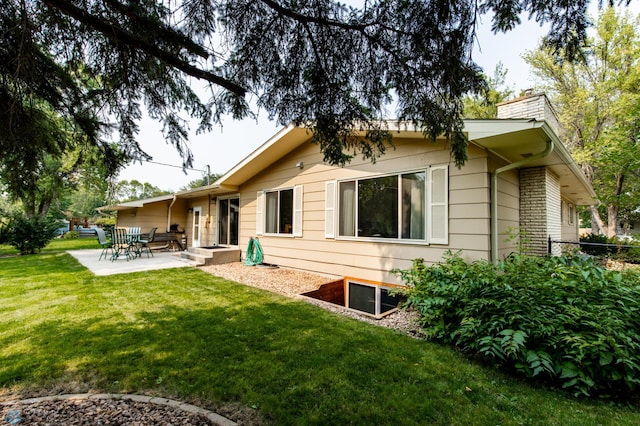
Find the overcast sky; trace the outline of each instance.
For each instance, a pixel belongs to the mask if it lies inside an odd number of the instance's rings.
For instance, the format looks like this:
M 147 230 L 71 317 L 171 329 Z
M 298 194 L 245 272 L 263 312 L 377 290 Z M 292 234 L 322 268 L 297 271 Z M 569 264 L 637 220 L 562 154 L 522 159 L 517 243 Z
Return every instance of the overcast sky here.
M 199 135 L 192 132 L 190 139 L 190 146 L 194 154 L 194 168 L 204 170 L 209 166 L 212 173 L 225 173 L 276 133 L 281 128 L 268 120 L 263 112 L 257 120 L 245 120 L 238 122 L 228 119 L 222 128 L 216 128 L 213 132 Z M 535 49 L 546 30 L 533 21 L 523 20 L 522 24 L 509 33 L 494 35 L 490 30 L 489 16 L 484 16 L 477 34 L 478 39 L 472 57 L 484 70 L 486 74 L 491 76 L 498 62 L 502 62 L 507 71 L 507 84 L 517 95 L 521 90 L 533 87 L 534 83 L 528 67 L 522 59 L 522 54 L 526 51 Z M 164 190 L 176 191 L 190 182 L 203 176 L 201 171 L 189 171 L 186 175 L 179 167 L 182 161 L 174 148 L 166 143 L 159 124 L 150 120 L 143 120 L 139 140 L 142 148 L 153 157 L 153 162 L 168 164 L 137 163 L 126 168 L 119 176 L 119 180 L 136 180 L 149 183 Z M 592 1 L 592 6 L 598 2 Z

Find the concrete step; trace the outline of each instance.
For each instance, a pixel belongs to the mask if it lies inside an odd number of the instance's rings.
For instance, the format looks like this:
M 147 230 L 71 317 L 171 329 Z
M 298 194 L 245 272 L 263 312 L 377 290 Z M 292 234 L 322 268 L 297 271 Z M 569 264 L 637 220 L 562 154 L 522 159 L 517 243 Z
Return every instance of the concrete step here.
M 199 248 L 190 247 L 187 251 L 181 252 L 180 256 L 186 259 L 189 259 L 201 265 L 221 264 L 241 261 L 240 260 L 240 249 L 232 247 L 220 247 L 215 249 Z
M 198 266 L 202 266 L 206 264 L 207 258 L 208 260 L 207 256 L 194 253 L 187 251 L 183 251 L 178 255 L 183 259 L 187 259 L 194 263 Z

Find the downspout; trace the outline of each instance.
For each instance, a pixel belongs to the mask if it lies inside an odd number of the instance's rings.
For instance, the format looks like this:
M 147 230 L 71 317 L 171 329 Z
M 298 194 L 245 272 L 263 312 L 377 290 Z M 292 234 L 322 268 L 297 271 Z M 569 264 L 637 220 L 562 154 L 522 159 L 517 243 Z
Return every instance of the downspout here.
M 173 199 L 171 203 L 168 208 L 168 214 L 167 221 L 166 232 L 170 232 L 171 219 L 171 215 L 172 207 L 176 201 L 177 199 L 177 197 L 174 193 L 173 198 Z
M 498 190 L 497 186 L 498 180 L 498 175 L 504 172 L 519 168 L 529 163 L 547 156 L 554 150 L 554 142 L 551 139 L 546 142 L 546 146 L 543 151 L 526 158 L 517 162 L 509 164 L 495 170 L 492 174 L 491 191 L 492 189 L 491 202 L 491 257 L 494 264 L 497 264 L 498 260 L 498 202 L 497 204 Z

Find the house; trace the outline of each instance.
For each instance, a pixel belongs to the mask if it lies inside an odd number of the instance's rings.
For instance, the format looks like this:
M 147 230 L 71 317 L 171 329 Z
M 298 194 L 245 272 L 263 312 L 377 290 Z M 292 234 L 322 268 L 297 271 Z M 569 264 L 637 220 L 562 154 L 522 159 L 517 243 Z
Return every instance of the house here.
M 327 166 L 317 145 L 309 143 L 311 136 L 309 129 L 291 126 L 282 130 L 211 185 L 158 198 L 125 203 L 118 206 L 118 226 L 168 227 L 172 222 L 184 227 L 190 249 L 201 246 L 231 246 L 243 251 L 252 237 L 258 237 L 267 263 L 341 277 L 353 287 L 350 291 L 372 292 L 376 300 L 384 300 L 386 288 L 401 284 L 393 270 L 410 268 L 414 258 L 422 258 L 428 263 L 438 262 L 447 251 L 461 251 L 465 260 L 501 259 L 515 251 L 518 244 L 510 235 L 525 233 L 529 252 L 547 254 L 547 238 L 578 241 L 576 206 L 595 204 L 595 192 L 558 137 L 556 117 L 544 94 L 533 94 L 499 105 L 499 119 L 465 121 L 464 130 L 469 138 L 468 161 L 460 169 L 452 163 L 445 139 L 432 142 L 424 139 L 420 130 L 404 123 L 390 123 L 395 146 L 375 163 L 355 157 L 346 167 Z

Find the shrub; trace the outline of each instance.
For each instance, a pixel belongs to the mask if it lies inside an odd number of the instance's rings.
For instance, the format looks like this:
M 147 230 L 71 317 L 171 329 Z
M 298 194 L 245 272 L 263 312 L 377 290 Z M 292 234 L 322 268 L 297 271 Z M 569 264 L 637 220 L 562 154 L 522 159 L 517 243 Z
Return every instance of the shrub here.
M 63 238 L 66 239 L 78 239 L 79 237 L 79 232 L 77 231 L 69 231 L 65 233 Z
M 1 238 L 3 242 L 12 246 L 18 250 L 22 254 L 33 254 L 46 246 L 55 236 L 57 225 L 54 221 L 50 221 L 40 216 L 28 217 L 22 214 L 18 213 L 10 216 L 6 222 L 2 224 L 0 231 Z
M 590 245 L 591 243 L 600 244 L 608 244 L 609 240 L 606 235 L 594 234 L 591 233 L 580 237 L 580 242 L 588 244 L 580 244 L 580 248 L 584 253 L 595 256 L 604 256 L 608 255 L 611 251 L 609 247 L 602 245 Z
M 399 272 L 408 287 L 404 292 L 410 305 L 420 312 L 423 326 L 428 336 L 456 346 L 465 352 L 524 376 L 534 378 L 581 395 L 618 396 L 637 395 L 640 388 L 640 285 L 638 276 L 628 272 L 623 273 L 605 270 L 586 257 L 547 257 L 513 256 L 497 265 L 482 260 L 467 265 L 459 255 L 449 254 L 443 262 L 428 268 L 414 266 L 411 270 Z
M 620 240 L 617 236 L 607 237 L 603 235 L 593 234 L 588 234 L 580 238 L 580 247 L 583 252 L 590 255 L 600 257 L 605 257 L 628 263 L 640 263 L 640 244 L 636 241 L 630 241 Z M 583 243 L 588 243 L 607 244 L 606 246 L 602 245 L 592 245 Z

